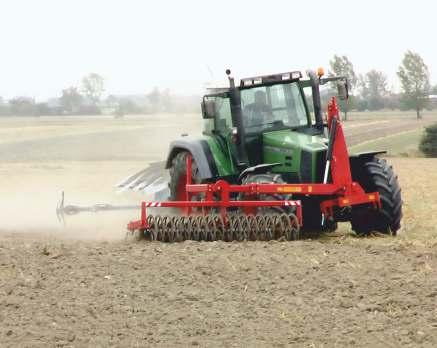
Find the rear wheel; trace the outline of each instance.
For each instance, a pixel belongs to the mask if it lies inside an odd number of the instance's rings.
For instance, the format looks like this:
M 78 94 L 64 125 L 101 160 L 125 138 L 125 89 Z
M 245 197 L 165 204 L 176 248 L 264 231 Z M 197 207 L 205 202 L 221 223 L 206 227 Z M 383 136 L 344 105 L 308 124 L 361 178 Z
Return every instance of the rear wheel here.
M 384 159 L 373 157 L 359 163 L 355 163 L 352 168 L 354 181 L 358 182 L 366 192 L 378 192 L 380 196 L 381 206 L 381 210 L 376 210 L 370 205 L 353 207 L 351 220 L 352 228 L 357 234 L 368 234 L 373 231 L 395 235 L 399 229 L 402 216 L 402 205 L 401 190 L 396 176 L 391 166 L 390 167 Z

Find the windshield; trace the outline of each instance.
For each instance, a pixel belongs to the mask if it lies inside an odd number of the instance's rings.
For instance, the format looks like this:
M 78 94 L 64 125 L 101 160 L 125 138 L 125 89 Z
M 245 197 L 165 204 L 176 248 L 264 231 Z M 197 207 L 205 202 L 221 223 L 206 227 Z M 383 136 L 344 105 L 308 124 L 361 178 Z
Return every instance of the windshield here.
M 293 128 L 308 125 L 308 121 L 307 114 L 299 86 L 295 81 L 294 83 L 282 84 L 245 89 L 241 90 L 241 99 L 243 114 L 243 121 L 247 132 L 258 132 L 267 129 L 276 129 Z

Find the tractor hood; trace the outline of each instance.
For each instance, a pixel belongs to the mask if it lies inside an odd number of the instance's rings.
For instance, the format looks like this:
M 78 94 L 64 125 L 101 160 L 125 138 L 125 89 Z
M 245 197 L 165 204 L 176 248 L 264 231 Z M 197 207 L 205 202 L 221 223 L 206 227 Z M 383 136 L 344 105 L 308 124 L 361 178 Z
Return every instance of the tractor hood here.
M 282 164 L 273 169 L 274 172 L 283 173 L 288 182 L 320 182 L 325 158 L 326 158 L 327 140 L 323 135 L 312 135 L 297 131 L 287 130 L 281 130 L 264 133 L 262 142 L 263 152 L 263 159 L 265 163 L 278 163 Z
M 263 142 L 264 146 L 269 146 L 277 148 L 288 149 L 303 149 L 310 152 L 315 152 L 322 151 L 327 149 L 327 144 L 328 140 L 324 137 L 319 135 L 311 135 L 300 132 L 288 130 L 283 130 L 279 131 L 274 131 L 263 134 Z

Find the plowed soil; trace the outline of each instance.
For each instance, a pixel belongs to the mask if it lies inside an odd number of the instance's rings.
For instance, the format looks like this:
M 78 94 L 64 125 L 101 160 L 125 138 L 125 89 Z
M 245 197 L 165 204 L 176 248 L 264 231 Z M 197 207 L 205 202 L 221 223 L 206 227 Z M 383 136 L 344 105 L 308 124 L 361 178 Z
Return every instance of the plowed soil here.
M 159 346 L 166 347 L 189 346 L 217 347 L 354 346 L 370 347 L 381 346 L 437 346 L 436 274 L 437 264 L 435 251 L 403 246 L 393 242 L 381 245 L 363 240 L 342 243 L 340 239 L 327 243 L 321 241 L 232 243 L 215 242 L 209 243 L 186 242 L 179 244 L 104 242 L 64 242 L 46 239 L 40 240 L 18 236 L 0 240 L 0 313 L 2 346 L 55 346 L 130 347 Z
M 219 347 L 437 347 L 437 234 L 436 227 L 437 159 L 390 158 L 403 187 L 404 211 L 403 227 L 397 237 L 355 238 L 347 224 L 342 224 L 336 233 L 294 242 L 251 242 L 235 243 L 213 242 L 187 242 L 176 244 L 124 241 L 124 225 L 139 214 L 135 211 L 112 214 L 87 214 L 69 219 L 66 227 L 59 226 L 53 210 L 61 190 L 65 190 L 67 203 L 134 203 L 143 197 L 135 194 L 115 195 L 112 184 L 162 155 L 152 142 L 165 135 L 150 132 L 147 147 L 122 162 L 119 156 L 138 140 L 114 135 L 114 142 L 118 144 L 116 161 L 109 161 L 106 155 L 111 148 L 111 129 L 106 129 L 106 135 L 98 135 L 99 145 L 91 150 L 92 141 L 85 136 L 85 146 L 75 140 L 76 149 L 62 160 L 62 145 L 68 147 L 58 132 L 42 135 L 47 129 L 40 129 L 34 134 L 28 129 L 21 139 L 4 141 L 0 148 L 12 152 L 0 154 L 0 279 L 0 347 L 146 347 L 175 347 L 184 346 Z M 193 126 L 178 123 L 178 129 L 168 130 L 168 138 Z M 68 128 L 71 138 L 84 134 L 81 128 Z M 4 124 L 2 129 L 5 140 L 11 133 Z

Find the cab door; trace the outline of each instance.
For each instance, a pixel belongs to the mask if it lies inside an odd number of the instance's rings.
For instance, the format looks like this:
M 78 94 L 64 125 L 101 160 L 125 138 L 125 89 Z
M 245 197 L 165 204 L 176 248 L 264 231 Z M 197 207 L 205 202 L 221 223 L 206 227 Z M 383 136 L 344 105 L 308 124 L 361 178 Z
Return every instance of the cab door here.
M 235 162 L 236 146 L 233 140 L 233 126 L 230 102 L 229 96 L 222 94 L 219 95 L 209 95 L 204 97 L 203 105 L 205 110 L 208 109 L 207 114 L 207 118 L 214 122 L 208 132 L 212 136 L 209 142 L 218 166 L 219 172 L 223 175 L 229 175 L 236 172 Z M 205 117 L 205 112 L 204 110 L 204 119 Z

